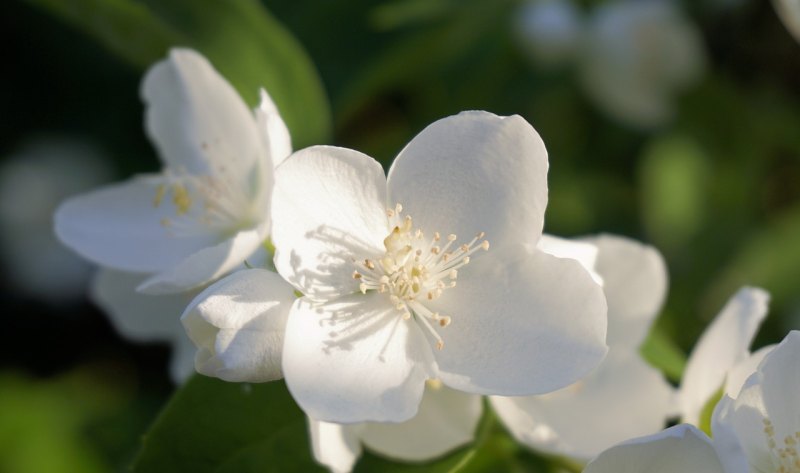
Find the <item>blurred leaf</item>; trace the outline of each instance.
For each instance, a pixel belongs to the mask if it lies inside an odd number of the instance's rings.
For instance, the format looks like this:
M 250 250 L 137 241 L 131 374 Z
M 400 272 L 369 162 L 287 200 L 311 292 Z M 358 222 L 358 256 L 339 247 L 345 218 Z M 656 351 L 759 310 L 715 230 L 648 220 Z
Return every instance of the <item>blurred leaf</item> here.
M 724 300 L 738 288 L 744 285 L 754 285 L 762 287 L 769 291 L 772 299 L 771 304 L 779 306 L 796 301 L 798 297 L 798 281 L 800 281 L 800 212 L 800 206 L 795 206 L 754 232 L 741 247 L 730 263 L 723 271 L 713 288 L 711 300 L 718 301 Z
M 706 157 L 699 145 L 688 138 L 674 136 L 660 139 L 650 145 L 644 154 L 640 170 L 640 184 L 642 212 L 642 218 L 654 241 L 665 250 L 674 250 L 684 245 L 702 227 L 705 214 L 705 192 L 709 172 Z
M 0 373 L 0 471 L 19 473 L 64 473 L 79 472 L 92 473 L 111 472 L 110 468 L 95 445 L 91 445 L 83 429 L 104 411 L 118 408 L 120 393 L 107 383 L 103 385 L 87 377 L 85 372 L 77 371 L 55 379 L 42 381 L 28 379 L 12 373 Z M 87 397 L 94 402 L 86 402 Z
M 660 369 L 671 380 L 675 382 L 680 382 L 686 363 L 686 356 L 680 348 L 656 326 L 650 332 L 647 338 L 640 348 L 641 355 L 653 366 Z
M 218 70 L 235 86 L 246 102 L 253 106 L 257 104 L 258 88 L 265 87 L 275 101 L 292 134 L 295 148 L 328 142 L 331 128 L 330 110 L 321 81 L 312 63 L 300 44 L 256 0 L 176 0 L 169 2 L 150 0 L 141 3 L 128 0 L 27 0 L 95 38 L 126 61 L 143 68 L 164 57 L 170 46 L 186 46 L 194 48 L 206 55 Z
M 145 0 L 155 13 L 187 38 L 187 45 L 201 50 L 234 86 L 251 106 L 257 105 L 258 88 L 265 87 L 275 101 L 292 134 L 293 143 L 296 149 L 315 144 L 325 144 L 329 142 L 331 130 L 331 120 L 329 107 L 322 83 L 313 64 L 301 45 L 260 3 L 254 0 L 175 0 L 168 2 L 157 0 Z
M 176 393 L 144 438 L 141 451 L 132 470 L 139 472 L 165 472 L 188 471 L 195 473 L 210 472 L 248 472 L 323 471 L 312 459 L 307 433 L 305 416 L 294 402 L 282 381 L 251 385 L 227 382 L 197 375 Z
M 94 38 L 124 60 L 142 68 L 163 57 L 170 45 L 183 43 L 184 39 L 174 30 L 160 20 L 143 4 L 127 0 L 26 0 L 30 3 L 52 14 Z

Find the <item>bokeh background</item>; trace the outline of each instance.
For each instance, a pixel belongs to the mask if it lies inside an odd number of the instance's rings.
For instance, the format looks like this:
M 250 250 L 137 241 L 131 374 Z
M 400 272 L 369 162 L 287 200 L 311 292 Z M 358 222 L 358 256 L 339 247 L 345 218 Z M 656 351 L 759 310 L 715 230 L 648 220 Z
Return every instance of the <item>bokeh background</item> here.
M 5 56 L 0 93 L 0 251 L 3 315 L 0 349 L 0 472 L 119 472 L 134 455 L 140 438 L 174 388 L 167 374 L 168 345 L 125 341 L 84 294 L 92 268 L 59 248 L 50 228 L 52 208 L 65 196 L 138 173 L 158 170 L 158 160 L 144 133 L 139 83 L 146 66 L 164 56 L 169 45 L 193 46 L 205 54 L 253 105 L 258 84 L 267 85 L 290 123 L 296 148 L 312 144 L 335 144 L 361 150 L 387 165 L 409 139 L 435 119 L 470 109 L 522 115 L 541 133 L 550 154 L 550 199 L 545 231 L 566 237 L 605 232 L 625 235 L 656 245 L 665 256 L 670 274 L 669 296 L 647 348 L 674 380 L 679 375 L 681 362 L 710 320 L 740 285 L 759 285 L 772 293 L 771 312 L 754 346 L 779 341 L 790 328 L 800 328 L 800 46 L 781 22 L 771 4 L 762 0 L 704 0 L 664 2 L 654 9 L 642 9 L 643 2 L 594 1 L 528 2 L 513 0 L 304 0 L 168 1 L 92 0 L 13 0 L 0 3 L 0 40 Z M 306 83 L 286 81 L 281 66 L 317 71 Z

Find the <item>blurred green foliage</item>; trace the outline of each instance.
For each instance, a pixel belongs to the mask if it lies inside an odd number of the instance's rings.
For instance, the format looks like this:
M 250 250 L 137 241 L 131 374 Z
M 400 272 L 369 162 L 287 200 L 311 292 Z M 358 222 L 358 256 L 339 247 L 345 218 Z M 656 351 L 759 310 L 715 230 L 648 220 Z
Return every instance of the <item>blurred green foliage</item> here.
M 800 321 L 800 73 L 800 46 L 789 36 L 766 1 L 747 0 L 724 11 L 713 1 L 683 2 L 702 31 L 709 50 L 709 68 L 703 81 L 680 100 L 678 117 L 657 130 L 633 130 L 604 116 L 583 94 L 571 69 L 545 70 L 530 61 L 511 28 L 520 0 L 351 0 L 347 2 L 257 0 L 30 0 L 4 3 L 1 17 L 12 67 L 0 97 L 4 112 L 0 119 L 1 151 L 8 155 L 25 135 L 44 131 L 66 131 L 90 136 L 105 146 L 123 174 L 153 169 L 157 162 L 142 132 L 138 82 L 144 69 L 173 46 L 191 46 L 203 52 L 253 106 L 258 87 L 267 86 L 292 130 L 295 147 L 326 142 L 347 146 L 370 154 L 387 166 L 406 142 L 433 120 L 471 108 L 524 116 L 542 135 L 551 157 L 546 231 L 565 236 L 611 231 L 652 243 L 664 253 L 672 277 L 666 305 L 642 353 L 673 381 L 679 379 L 686 355 L 705 326 L 740 285 L 760 285 L 772 294 L 771 312 L 755 346 L 777 341 Z M 99 352 L 87 350 L 61 363 L 61 375 L 44 379 L 6 372 L 0 376 L 0 472 L 108 471 L 127 464 L 152 410 L 134 387 L 74 375 L 73 367 Z M 311 467 L 304 420 L 280 383 L 248 387 L 196 377 L 175 396 L 156 422 L 136 463 L 138 471 L 176 471 L 187 458 L 196 456 L 191 471 L 308 471 Z M 469 471 L 563 471 L 564 465 L 525 452 L 487 415 L 478 445 L 442 460 L 444 466 L 469 458 Z M 359 468 L 363 470 L 407 471 L 367 453 Z M 38 347 L 38 327 L 21 332 L 18 344 Z M 30 369 L 17 349 L 15 371 Z M 292 464 L 285 463 L 284 452 L 292 452 Z M 163 355 L 152 365 L 162 369 Z M 583 1 L 584 8 L 600 2 Z

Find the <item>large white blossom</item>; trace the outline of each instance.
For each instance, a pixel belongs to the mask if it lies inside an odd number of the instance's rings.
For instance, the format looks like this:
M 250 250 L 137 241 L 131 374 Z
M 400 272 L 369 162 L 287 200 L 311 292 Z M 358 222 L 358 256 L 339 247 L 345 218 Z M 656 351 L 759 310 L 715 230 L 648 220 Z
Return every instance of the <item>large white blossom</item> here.
M 800 473 L 800 371 L 800 331 L 792 331 L 762 359 L 756 371 L 746 381 L 738 393 L 724 396 L 715 409 L 712 425 L 715 444 L 726 467 L 726 473 L 758 473 L 762 472 L 791 473 Z
M 252 113 L 230 84 L 217 73 L 204 57 L 191 50 L 173 49 L 167 59 L 156 64 L 147 73 L 142 84 L 142 96 L 146 106 L 145 128 L 165 166 L 161 173 L 144 175 L 67 200 L 55 214 L 55 229 L 62 242 L 88 259 L 102 266 L 124 271 L 152 274 L 139 287 L 140 291 L 157 294 L 181 292 L 207 284 L 238 266 L 257 250 L 268 234 L 270 222 L 269 211 L 274 166 L 291 152 L 288 132 L 269 96 L 262 90 L 260 106 Z
M 403 421 L 415 416 L 427 379 L 438 379 L 446 386 L 467 392 L 518 395 L 548 392 L 570 384 L 590 371 L 605 356 L 606 302 L 599 284 L 574 260 L 556 258 L 537 249 L 547 198 L 547 157 L 543 143 L 531 126 L 520 117 L 500 117 L 484 112 L 467 112 L 435 122 L 413 139 L 397 157 L 387 178 L 375 160 L 353 150 L 323 146 L 312 147 L 295 153 L 277 169 L 272 211 L 276 269 L 304 296 L 295 301 L 288 316 L 281 364 L 289 389 L 302 408 L 314 419 L 330 422 Z M 253 284 L 251 293 L 239 294 L 243 300 L 268 300 L 270 289 Z
M 558 240 L 560 256 L 576 258 L 598 273 L 603 281 L 608 304 L 608 336 L 609 354 L 596 370 L 572 385 L 549 394 L 525 397 L 491 397 L 491 402 L 502 421 L 517 440 L 531 448 L 585 462 L 615 443 L 661 430 L 674 411 L 674 392 L 661 373 L 641 358 L 638 350 L 662 305 L 667 287 L 666 267 L 660 254 L 653 248 L 622 237 L 604 235 L 579 241 Z M 596 262 L 586 258 L 581 245 L 596 249 Z
M 675 101 L 682 92 L 699 79 L 704 68 L 705 54 L 700 32 L 682 12 L 677 2 L 670 0 L 617 0 L 599 5 L 592 14 L 583 38 L 583 46 L 578 59 L 579 77 L 589 95 L 606 113 L 627 124 L 642 128 L 660 126 L 675 114 Z
M 683 421 L 699 426 L 701 422 L 701 415 L 707 405 L 721 389 L 725 392 L 736 392 L 748 374 L 747 370 L 755 367 L 767 352 L 763 349 L 751 355 L 749 349 L 750 345 L 767 313 L 768 308 L 769 294 L 762 289 L 746 287 L 739 290 L 729 301 L 701 336 L 691 353 L 684 372 L 680 390 L 680 400 L 679 409 Z

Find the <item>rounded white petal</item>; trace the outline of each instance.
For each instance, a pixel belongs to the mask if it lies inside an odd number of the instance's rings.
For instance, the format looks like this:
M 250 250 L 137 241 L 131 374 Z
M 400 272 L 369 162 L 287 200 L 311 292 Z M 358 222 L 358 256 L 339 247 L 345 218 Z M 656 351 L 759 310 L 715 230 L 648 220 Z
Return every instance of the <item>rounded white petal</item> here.
M 386 183 L 382 168 L 375 160 L 361 153 L 347 149 L 325 146 L 315 146 L 296 152 L 277 169 L 272 209 L 273 226 L 272 240 L 276 248 L 275 265 L 280 274 L 307 296 L 325 299 L 358 291 L 358 283 L 351 276 L 356 268 L 354 259 L 377 258 L 383 254 L 383 240 L 389 232 L 385 206 Z
M 598 247 L 591 243 L 580 241 L 566 239 L 547 234 L 543 234 L 540 238 L 537 244 L 538 249 L 556 257 L 573 259 L 579 262 L 590 274 L 595 281 L 602 286 L 604 280 L 595 270 L 596 263 L 598 255 Z
M 361 429 L 361 425 L 338 424 L 319 421 L 307 416 L 312 446 L 312 450 L 315 460 L 328 468 L 334 473 L 349 473 L 362 452 L 362 448 L 357 435 Z
M 291 138 L 287 127 L 280 114 L 274 102 L 265 89 L 260 89 L 260 102 L 255 111 L 255 116 L 264 145 L 264 149 L 268 152 L 273 169 L 281 164 L 292 152 Z
M 434 351 L 441 380 L 447 385 L 464 391 L 484 394 L 513 395 L 541 394 L 569 385 L 587 374 L 599 364 L 606 352 L 606 305 L 602 290 L 579 263 L 570 259 L 561 259 L 536 250 L 529 254 L 523 247 L 512 251 L 481 254 L 475 257 L 475 261 L 459 272 L 458 285 L 430 304 L 431 309 L 452 317 L 452 323 L 438 331 L 444 342 L 443 349 Z
M 156 64 L 149 69 L 143 81 L 141 94 L 146 106 L 145 125 L 147 133 L 155 145 L 168 168 L 193 174 L 227 177 L 230 181 L 246 188 L 251 187 L 253 173 L 267 157 L 253 115 L 236 91 L 211 65 L 203 56 L 189 49 L 171 49 L 168 58 Z M 257 188 L 249 188 L 244 192 L 252 196 Z
M 618 442 L 660 431 L 673 411 L 674 391 L 658 370 L 651 367 L 632 351 L 612 348 L 606 358 L 597 369 L 581 380 L 565 388 L 545 395 L 525 397 L 492 397 L 491 402 L 501 419 L 517 440 L 534 449 L 586 461 Z
M 482 413 L 482 402 L 480 396 L 459 392 L 443 386 L 428 386 L 422 398 L 417 415 L 404 423 L 365 423 L 359 435 L 365 446 L 383 456 L 402 461 L 427 461 L 443 455 L 474 440 L 475 432 Z
M 722 387 L 728 372 L 731 368 L 749 356 L 749 346 L 766 314 L 769 295 L 763 289 L 745 287 L 739 290 L 728 302 L 720 313 L 704 332 L 690 355 L 684 374 L 680 391 L 683 421 L 697 425 L 701 411 L 711 397 Z
M 796 0 L 773 0 L 773 4 L 780 18 L 786 27 L 798 42 L 800 42 L 800 3 Z
M 315 304 L 306 298 L 298 299 L 292 308 L 287 325 L 283 357 L 283 369 L 288 388 L 298 403 L 310 417 L 330 422 L 351 423 L 368 421 L 397 422 L 408 420 L 415 415 L 424 389 L 424 380 L 430 376 L 432 360 L 430 349 L 416 324 L 402 319 L 383 294 L 372 293 L 365 295 L 360 294 L 324 304 Z
M 600 275 L 603 281 L 603 287 L 608 303 L 608 333 L 607 342 L 611 347 L 620 346 L 636 349 L 643 342 L 665 299 L 668 283 L 666 265 L 662 256 L 655 248 L 624 237 L 612 235 L 600 235 L 581 240 L 597 246 L 598 253 L 595 269 Z
M 181 318 L 187 333 L 198 349 L 195 359 L 197 372 L 229 381 L 264 382 L 280 378 L 284 335 L 288 314 L 294 299 L 293 288 L 276 274 L 265 270 L 254 269 L 238 271 L 208 287 L 189 304 Z
M 715 473 L 724 473 L 722 465 L 708 437 L 691 425 L 681 424 L 652 435 L 631 440 L 613 447 L 605 451 L 587 465 L 583 473 L 686 473 L 690 472 Z
M 217 236 L 211 233 L 194 233 L 190 235 L 178 235 L 162 223 L 164 219 L 173 217 L 173 209 L 168 205 L 155 206 L 154 201 L 165 181 L 156 176 L 140 176 L 122 183 L 110 185 L 88 193 L 68 199 L 57 210 L 54 217 L 55 232 L 63 243 L 84 257 L 98 264 L 120 270 L 136 272 L 151 272 L 160 271 L 176 264 L 194 252 L 217 243 Z
M 230 238 L 218 244 L 204 248 L 192 254 L 176 265 L 147 279 L 136 289 L 141 292 L 149 294 L 167 294 L 186 291 L 209 283 L 215 280 L 241 265 L 258 251 L 267 235 L 266 224 L 257 228 L 241 231 Z
M 430 125 L 415 137 L 398 155 L 391 168 L 388 179 L 390 205 L 402 203 L 405 213 L 414 219 L 414 226 L 426 233 L 456 234 L 463 241 L 481 232 L 486 232 L 486 238 L 495 248 L 510 244 L 535 245 L 542 232 L 544 214 L 547 203 L 547 153 L 539 134 L 520 116 L 500 117 L 490 113 L 473 111 L 445 118 Z
M 194 372 L 193 349 L 191 358 L 186 356 L 187 346 L 191 345 L 179 320 L 180 315 L 195 293 L 186 293 L 161 296 L 143 295 L 134 290 L 146 276 L 140 274 L 128 273 L 105 269 L 101 269 L 96 273 L 90 288 L 90 297 L 108 316 L 114 327 L 121 335 L 130 340 L 138 342 L 169 342 L 173 345 L 170 366 L 170 374 L 175 384 L 180 384 Z

